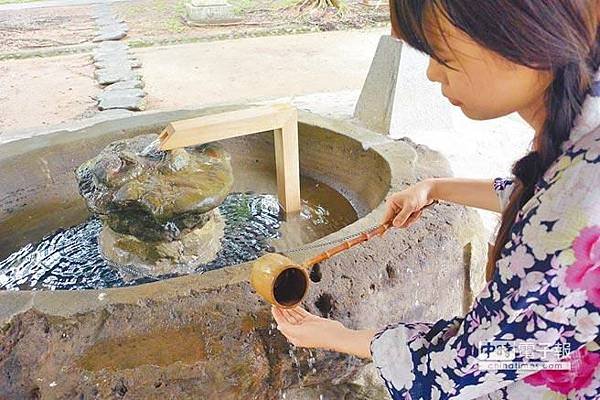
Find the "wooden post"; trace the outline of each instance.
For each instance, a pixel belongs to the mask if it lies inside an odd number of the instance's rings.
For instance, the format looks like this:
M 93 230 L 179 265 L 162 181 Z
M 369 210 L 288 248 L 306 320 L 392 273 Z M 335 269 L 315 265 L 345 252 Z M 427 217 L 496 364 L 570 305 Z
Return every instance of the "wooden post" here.
M 161 150 L 170 150 L 176 148 L 203 144 L 210 142 L 272 130 L 274 131 L 274 140 L 277 180 L 277 193 L 280 204 L 287 214 L 299 212 L 301 208 L 299 171 L 298 136 L 297 109 L 287 104 L 278 104 L 204 116 L 190 119 L 171 122 L 159 136 Z
M 290 120 L 281 128 L 274 130 L 274 141 L 276 164 L 277 179 L 278 197 L 280 202 L 285 210 L 301 211 L 299 171 L 298 139 L 297 122 Z

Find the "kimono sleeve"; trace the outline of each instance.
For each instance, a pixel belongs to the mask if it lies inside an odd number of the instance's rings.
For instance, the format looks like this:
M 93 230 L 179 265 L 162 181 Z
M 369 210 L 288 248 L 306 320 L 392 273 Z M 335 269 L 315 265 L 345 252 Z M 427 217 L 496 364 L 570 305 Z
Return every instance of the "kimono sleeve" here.
M 503 210 L 507 205 L 510 199 L 510 197 L 513 191 L 515 186 L 513 178 L 504 178 L 498 177 L 494 179 L 493 184 L 494 191 L 495 191 L 499 201 L 501 210 Z
M 498 369 L 485 367 L 489 354 L 484 351 L 485 346 L 496 343 L 507 343 L 515 350 L 512 360 L 516 363 L 542 363 L 550 361 L 547 353 L 524 351 L 532 346 L 562 349 L 560 360 L 565 360 L 592 343 L 599 333 L 600 319 L 600 272 L 594 266 L 600 265 L 600 157 L 587 158 L 577 151 L 568 154 L 550 170 L 534 195 L 521 209 L 513 226 L 510 240 L 503 249 L 492 279 L 476 299 L 472 308 L 465 317 L 425 324 L 399 323 L 387 326 L 375 333 L 370 346 L 373 362 L 393 399 L 473 399 L 493 393 L 519 381 L 535 386 L 544 384 L 530 376 L 538 371 L 524 368 Z M 510 185 L 498 186 L 498 190 L 503 196 Z M 578 371 L 570 371 L 571 376 L 576 376 Z

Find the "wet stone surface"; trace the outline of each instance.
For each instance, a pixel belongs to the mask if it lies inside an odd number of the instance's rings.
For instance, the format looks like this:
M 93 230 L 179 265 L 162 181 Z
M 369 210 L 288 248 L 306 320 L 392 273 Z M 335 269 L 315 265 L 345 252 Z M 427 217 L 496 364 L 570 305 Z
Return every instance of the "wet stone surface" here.
M 229 156 L 217 143 L 163 152 L 158 150 L 157 135 L 151 134 L 113 142 L 97 156 L 81 165 L 76 171 L 80 193 L 84 197 L 91 213 L 98 216 L 115 232 L 134 236 L 143 241 L 168 241 L 177 239 L 188 230 L 201 227 L 208 219 L 206 213 L 219 205 L 228 194 L 233 184 L 233 176 Z

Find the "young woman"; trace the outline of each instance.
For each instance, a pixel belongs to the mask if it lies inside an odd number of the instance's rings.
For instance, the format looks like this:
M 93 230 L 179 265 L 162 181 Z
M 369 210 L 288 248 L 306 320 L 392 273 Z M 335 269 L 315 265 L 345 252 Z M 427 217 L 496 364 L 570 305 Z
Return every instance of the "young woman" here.
M 280 331 L 296 346 L 324 348 L 372 359 L 393 399 L 600 399 L 600 348 L 595 342 L 599 336 L 600 316 L 600 91 L 599 0 L 392 0 L 390 6 L 393 35 L 430 56 L 427 78 L 441 84 L 442 94 L 472 119 L 490 119 L 517 112 L 536 130 L 530 153 L 515 163 L 512 178 L 481 181 L 458 179 L 435 179 L 421 182 L 388 198 L 386 220 L 393 218 L 395 227 L 405 227 L 417 221 L 424 206 L 436 199 L 502 212 L 502 220 L 488 265 L 488 284 L 465 317 L 431 323 L 396 323 L 377 330 L 350 330 L 335 321 L 315 316 L 301 308 L 272 310 Z M 508 361 L 536 363 L 560 360 L 569 364 L 568 369 L 552 370 L 546 363 L 543 370 L 486 366 L 487 356 L 497 360 L 502 354 L 494 344 L 508 345 Z

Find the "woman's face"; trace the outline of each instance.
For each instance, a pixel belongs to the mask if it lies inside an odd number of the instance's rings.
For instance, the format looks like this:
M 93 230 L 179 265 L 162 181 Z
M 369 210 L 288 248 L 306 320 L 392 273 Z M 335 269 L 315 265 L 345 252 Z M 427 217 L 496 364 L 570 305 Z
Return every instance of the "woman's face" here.
M 481 46 L 445 19 L 440 17 L 439 26 L 435 21 L 428 37 L 440 59 L 445 61 L 448 67 L 431 58 L 427 72 L 428 79 L 441 84 L 441 92 L 454 106 L 459 106 L 465 115 L 476 120 L 483 120 L 495 118 L 515 112 L 521 113 L 525 119 L 538 111 L 543 104 L 544 94 L 552 79 L 551 73 L 532 69 L 512 62 Z

